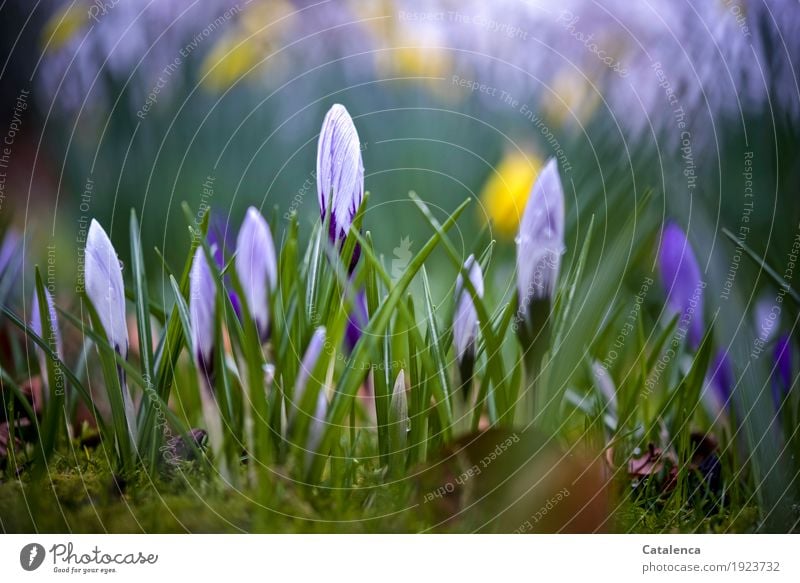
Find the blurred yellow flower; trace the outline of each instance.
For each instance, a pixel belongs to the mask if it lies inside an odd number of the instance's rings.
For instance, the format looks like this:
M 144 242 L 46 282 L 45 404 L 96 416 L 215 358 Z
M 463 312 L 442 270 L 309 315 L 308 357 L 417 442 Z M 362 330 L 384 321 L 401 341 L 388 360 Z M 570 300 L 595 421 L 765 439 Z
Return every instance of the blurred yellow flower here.
M 291 24 L 294 18 L 294 9 L 290 3 L 283 0 L 272 0 L 261 2 L 252 2 L 241 14 L 233 30 L 218 41 L 203 61 L 202 74 L 206 85 L 215 90 L 224 90 L 236 83 L 241 78 L 257 70 L 260 65 L 269 65 L 271 70 L 280 67 L 281 54 L 274 54 L 280 49 L 282 35 Z
M 513 151 L 506 154 L 490 176 L 483 188 L 480 196 L 483 203 L 484 218 L 491 221 L 495 230 L 499 236 L 509 239 L 513 238 L 516 234 L 523 211 L 535 180 L 542 167 L 543 163 L 539 157 L 531 152 L 525 152 Z
M 428 78 L 418 80 L 439 97 L 451 102 L 460 97 L 462 93 L 453 91 L 448 83 L 443 83 L 441 79 L 448 76 L 453 68 L 452 56 L 440 46 L 444 43 L 437 28 L 426 23 L 422 27 L 418 21 L 405 21 L 398 16 L 399 11 L 396 3 L 390 0 L 377 0 L 373 2 L 363 2 L 363 0 L 352 0 L 350 6 L 361 22 L 374 38 L 380 48 L 374 54 L 376 68 L 379 75 L 385 77 L 409 77 Z
M 544 91 L 541 107 L 548 120 L 555 125 L 561 126 L 572 123 L 584 124 L 596 110 L 600 102 L 600 87 L 592 86 L 591 80 L 571 69 L 562 69 L 553 79 L 550 84 L 551 91 Z
M 48 51 L 55 51 L 62 47 L 73 38 L 73 37 L 88 21 L 88 12 L 84 4 L 80 3 L 71 3 L 56 11 L 53 15 L 49 18 L 42 29 L 41 38 L 41 44 Z

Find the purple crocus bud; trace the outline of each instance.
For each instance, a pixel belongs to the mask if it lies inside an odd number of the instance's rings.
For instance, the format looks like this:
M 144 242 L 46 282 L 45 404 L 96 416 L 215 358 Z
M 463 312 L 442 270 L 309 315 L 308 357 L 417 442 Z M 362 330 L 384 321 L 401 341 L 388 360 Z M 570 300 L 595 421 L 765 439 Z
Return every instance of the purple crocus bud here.
M 528 308 L 532 301 L 550 300 L 554 297 L 556 285 L 560 269 L 561 257 L 564 252 L 564 192 L 555 159 L 550 158 L 534 184 L 523 214 L 516 242 L 517 246 L 517 281 L 519 297 L 520 315 L 524 318 L 528 317 Z
M 124 286 L 122 276 L 122 269 L 115 250 L 106 233 L 94 218 L 90 225 L 85 248 L 85 283 L 86 293 L 96 311 L 111 346 L 126 359 L 129 344 L 125 308 Z
M 273 240 L 267 222 L 256 208 L 249 207 L 237 238 L 235 265 L 237 274 L 252 317 L 255 321 L 261 340 L 265 341 L 269 334 L 269 295 L 275 290 L 277 282 L 277 260 Z
M 467 358 L 473 358 L 475 341 L 478 331 L 478 317 L 471 294 L 464 286 L 463 277 L 459 272 L 455 286 L 455 300 L 456 304 L 453 327 L 453 340 L 457 358 L 460 362 Z M 480 265 L 475 260 L 474 256 L 470 255 L 464 263 L 464 268 L 468 271 L 470 281 L 478 296 L 482 298 L 484 292 L 483 275 Z
M 334 104 L 325 116 L 319 137 L 317 159 L 317 181 L 318 199 L 323 221 L 330 203 L 330 222 L 329 235 L 332 242 L 338 245 L 344 240 L 348 233 L 355 215 L 362 203 L 364 195 L 364 171 L 358 134 L 351 118 L 345 107 L 339 104 Z
M 51 293 L 47 288 L 44 289 L 51 325 L 51 334 L 44 335 L 39 307 L 38 294 L 34 290 L 31 308 L 31 314 L 30 327 L 37 335 L 47 341 L 56 354 L 61 358 L 63 357 L 63 345 L 57 318 L 57 314 L 54 302 Z M 44 354 L 42 350 L 37 347 L 37 351 L 43 360 Z M 41 369 L 44 370 L 44 365 Z
M 369 320 L 369 316 L 365 291 L 361 289 L 353 300 L 353 308 L 349 315 L 345 335 L 345 346 L 347 353 L 351 352 L 360 338 Z
M 216 287 L 203 247 L 197 247 L 190 272 L 190 299 L 189 306 L 191 330 L 192 349 L 199 368 L 207 375 L 209 374 L 213 353 L 215 333 L 214 321 L 215 315 Z
M 658 260 L 662 283 L 666 291 L 667 301 L 667 311 L 672 315 L 681 314 L 678 329 L 686 331 L 687 327 L 690 345 L 694 350 L 698 347 L 704 333 L 703 314 L 703 299 L 705 284 L 702 278 L 701 271 L 691 246 L 685 234 L 678 225 L 671 221 L 666 224 L 663 230 Z
M 775 373 L 772 380 L 772 385 L 773 397 L 776 408 L 778 410 L 791 389 L 793 383 L 792 374 L 792 346 L 790 336 L 786 334 L 780 336 L 776 342 L 774 349 Z
M 294 405 L 288 415 L 289 422 L 291 422 L 301 405 L 310 378 L 313 373 L 323 349 L 326 341 L 326 330 L 323 326 L 316 329 L 308 346 L 302 360 L 295 383 L 294 392 L 292 400 Z

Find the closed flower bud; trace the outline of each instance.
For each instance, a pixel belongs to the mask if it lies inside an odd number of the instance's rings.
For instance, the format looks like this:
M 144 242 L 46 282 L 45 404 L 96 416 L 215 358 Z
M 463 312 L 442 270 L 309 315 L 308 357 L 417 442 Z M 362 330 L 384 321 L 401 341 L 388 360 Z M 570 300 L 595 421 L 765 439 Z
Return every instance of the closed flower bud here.
M 125 310 L 125 300 L 121 266 L 116 253 L 106 233 L 97 221 L 93 219 L 90 226 L 85 247 L 85 287 L 87 296 L 92 303 L 112 347 L 124 357 L 127 357 L 129 343 Z
M 522 317 L 529 317 L 528 309 L 532 301 L 545 300 L 549 301 L 553 299 L 560 269 L 561 257 L 564 252 L 564 194 L 555 159 L 550 159 L 536 180 L 524 211 L 516 241 L 517 245 L 517 279 L 520 309 Z
M 336 103 L 328 112 L 324 118 L 318 143 L 317 164 L 317 183 L 318 199 L 323 220 L 326 216 L 330 203 L 330 220 L 329 235 L 332 243 L 339 244 L 345 239 L 356 213 L 361 205 L 364 197 L 364 171 L 358 134 L 351 118 L 344 106 Z
M 273 241 L 269 227 L 265 219 L 257 209 L 249 207 L 237 238 L 235 264 L 236 270 L 250 314 L 255 321 L 261 340 L 265 341 L 269 334 L 269 295 L 275 290 L 277 282 L 277 260 Z

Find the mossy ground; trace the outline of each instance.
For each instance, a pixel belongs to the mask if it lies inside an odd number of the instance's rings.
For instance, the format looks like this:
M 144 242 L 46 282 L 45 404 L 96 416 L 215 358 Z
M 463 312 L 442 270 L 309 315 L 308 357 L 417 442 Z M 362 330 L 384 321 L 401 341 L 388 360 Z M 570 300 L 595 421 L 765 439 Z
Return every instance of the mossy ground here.
M 434 525 L 419 512 L 410 484 L 383 486 L 366 478 L 358 487 L 335 491 L 305 487 L 275 472 L 268 493 L 237 487 L 203 470 L 197 462 L 184 464 L 170 475 L 154 478 L 143 472 L 121 485 L 98 454 L 85 450 L 77 459 L 58 456 L 51 461 L 49 473 L 36 479 L 25 471 L 16 479 L 4 473 L 0 488 L 0 528 L 5 532 L 136 533 L 230 533 L 253 532 L 291 533 L 359 533 L 428 531 Z M 652 533 L 696 532 L 700 533 L 753 532 L 758 528 L 758 512 L 755 506 L 728 507 L 708 512 L 674 500 L 661 504 L 634 503 L 628 500 L 616 504 L 606 531 Z M 455 522 L 431 529 L 436 532 L 471 532 L 473 527 L 464 522 Z M 363 471 L 364 476 L 375 475 L 370 471 Z M 260 508 L 261 500 L 270 510 Z

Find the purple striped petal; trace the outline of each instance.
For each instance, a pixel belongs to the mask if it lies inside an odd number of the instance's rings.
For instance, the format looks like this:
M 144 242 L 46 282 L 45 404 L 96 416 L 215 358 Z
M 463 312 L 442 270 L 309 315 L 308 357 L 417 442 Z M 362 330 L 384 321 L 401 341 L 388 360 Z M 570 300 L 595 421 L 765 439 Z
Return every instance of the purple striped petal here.
M 355 215 L 362 203 L 364 194 L 364 170 L 358 133 L 349 114 L 344 106 L 335 103 L 325 116 L 319 137 L 317 159 L 317 190 L 322 219 L 325 219 L 329 201 L 331 205 L 331 215 L 330 234 L 331 241 L 337 244 L 344 240 L 349 230 Z

